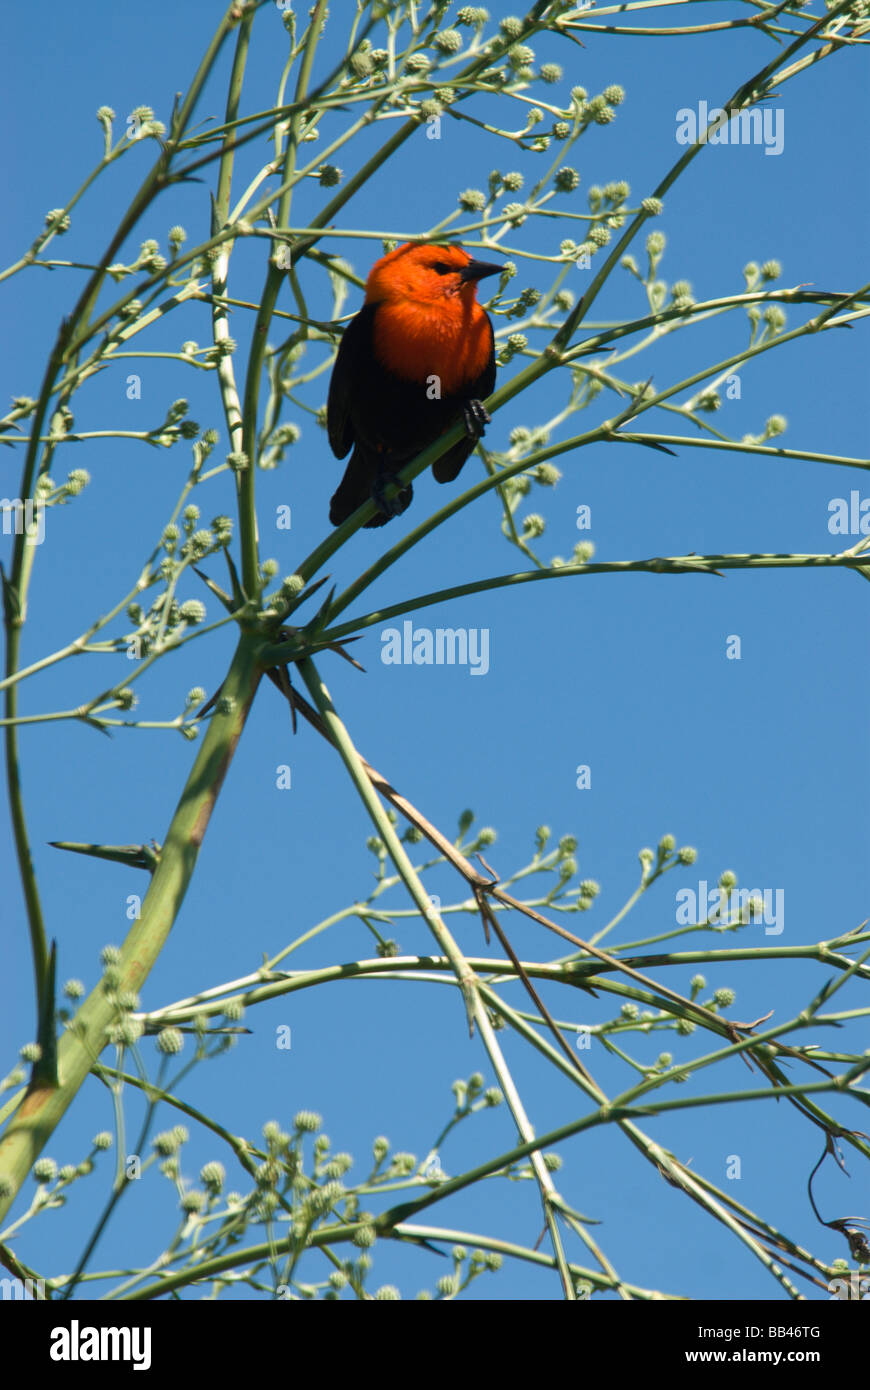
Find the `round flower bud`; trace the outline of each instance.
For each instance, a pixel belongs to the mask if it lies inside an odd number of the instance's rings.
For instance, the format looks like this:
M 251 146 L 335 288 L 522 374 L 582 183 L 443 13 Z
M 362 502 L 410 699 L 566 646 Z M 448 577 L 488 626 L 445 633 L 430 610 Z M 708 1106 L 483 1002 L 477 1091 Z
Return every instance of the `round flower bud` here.
M 732 870 L 726 870 L 720 876 L 718 882 L 718 887 L 726 891 L 730 891 L 736 886 L 738 881 L 737 876 Z
M 577 170 L 566 166 L 557 171 L 554 178 L 554 186 L 557 191 L 562 192 L 570 192 L 575 190 L 580 184 L 580 176 Z
M 761 274 L 763 279 L 768 281 L 778 279 L 782 274 L 782 268 L 781 263 L 777 260 L 774 259 L 764 262 L 761 268 Z
M 52 209 L 45 216 L 45 224 L 48 229 L 60 235 L 69 230 L 70 224 L 70 219 L 63 209 Z
M 648 214 L 653 216 L 657 216 L 661 214 L 663 210 L 663 202 L 659 198 L 651 196 L 643 199 L 641 205 L 642 209 Z
M 766 323 L 772 328 L 774 332 L 778 331 L 786 324 L 786 313 L 777 305 L 768 305 L 763 312 L 763 317 Z
M 32 1173 L 35 1180 L 39 1183 L 46 1183 L 54 1180 L 57 1173 L 57 1164 L 53 1159 L 46 1157 L 42 1157 L 37 1159 L 33 1166 Z
M 199 1191 L 190 1191 L 183 1195 L 180 1202 L 180 1206 L 183 1211 L 189 1214 L 194 1214 L 200 1212 L 206 1204 L 207 1200 L 206 1195 Z
M 304 587 L 305 581 L 301 575 L 297 574 L 287 575 L 282 581 L 281 588 L 282 597 L 290 599 L 300 593 Z
M 559 121 L 554 124 L 552 132 L 555 139 L 562 140 L 569 138 L 571 134 L 572 128 L 571 123 L 564 121 Z
M 677 857 L 680 863 L 687 866 L 695 863 L 697 859 L 697 850 L 693 847 L 686 846 L 680 848 L 677 853 Z
M 325 1167 L 324 1172 L 326 1177 L 330 1179 L 339 1179 L 353 1167 L 353 1159 L 351 1155 L 347 1153 L 340 1153 L 335 1155 Z
M 455 29 L 448 29 L 435 34 L 433 41 L 433 46 L 443 53 L 448 54 L 456 53 L 462 48 L 463 42 L 462 35 Z
M 627 1020 L 634 1020 L 638 1018 L 639 1010 L 636 1004 L 628 1002 L 623 1004 L 620 1011 L 621 1017 Z
M 774 415 L 768 418 L 765 428 L 765 433 L 767 437 L 773 437 L 783 433 L 787 427 L 787 422 L 785 417 L 781 415 Z
M 100 954 L 100 959 L 103 966 L 117 965 L 121 959 L 121 950 L 116 946 L 108 945 L 103 948 Z
M 691 978 L 691 989 L 696 992 L 706 988 L 706 979 L 702 974 L 697 974 Z
M 376 1243 L 377 1235 L 374 1226 L 370 1225 L 362 1225 L 353 1233 L 352 1242 L 357 1248 L 365 1249 L 369 1249 Z
M 494 1108 L 502 1103 L 504 1098 L 501 1090 L 497 1087 L 489 1087 L 484 1094 L 484 1098 L 486 1105 L 490 1108 Z
M 225 1180 L 225 1168 L 219 1161 L 212 1161 L 205 1164 L 200 1171 L 200 1180 L 205 1188 L 213 1192 L 219 1192 Z
M 127 1047 L 133 1047 L 144 1034 L 145 1026 L 143 1021 L 134 1017 L 126 1016 L 110 1030 L 110 1040 L 117 1045 Z
M 665 236 L 659 232 L 651 232 L 646 239 L 646 249 L 649 254 L 654 257 L 659 255 L 663 252 L 666 242 Z
M 676 844 L 675 837 L 670 834 L 666 834 L 659 842 L 659 851 L 663 854 L 669 853 L 673 851 Z
M 502 177 L 502 181 L 503 185 L 506 190 L 516 192 L 522 188 L 524 180 L 522 173 L 515 171 L 508 171 Z
M 484 208 L 486 204 L 486 196 L 482 191 L 470 188 L 464 190 L 459 194 L 458 201 L 460 206 L 463 210 L 471 212 L 478 211 Z
M 157 1035 L 156 1043 L 158 1051 L 167 1056 L 176 1055 L 182 1051 L 184 1044 L 184 1037 L 180 1030 L 173 1028 L 164 1028 Z
M 72 1000 L 80 999 L 85 994 L 85 987 L 82 981 L 74 978 L 67 981 L 63 987 L 63 992 L 66 997 Z
M 507 38 L 517 38 L 523 31 L 524 26 L 521 18 L 514 16 L 508 16 L 499 21 L 499 27 L 503 35 Z
M 100 1131 L 92 1140 L 93 1147 L 99 1151 L 104 1151 L 112 1147 L 113 1139 L 112 1134 L 106 1131 Z
M 604 225 L 595 225 L 587 233 L 588 240 L 594 245 L 600 248 L 608 244 L 611 239 L 611 233 Z
M 192 625 L 196 625 L 204 620 L 206 616 L 206 609 L 204 604 L 199 600 L 193 598 L 182 603 L 179 610 L 180 616 L 183 620 Z
M 406 62 L 406 69 L 410 73 L 422 74 L 427 72 L 431 66 L 431 61 L 425 54 L 417 53 L 409 56 Z
M 90 483 L 91 479 L 90 475 L 87 470 L 80 468 L 71 470 L 68 476 L 65 488 L 69 495 L 77 495 Z
M 562 80 L 563 76 L 563 69 L 558 63 L 546 63 L 541 66 L 539 76 L 546 84 L 554 84 Z
M 713 997 L 715 1002 L 718 1006 L 723 1008 L 728 1007 L 734 1003 L 737 995 L 733 989 L 726 987 L 722 987 L 715 990 Z
M 456 23 L 468 26 L 480 27 L 488 21 L 490 17 L 489 13 L 484 7 L 468 6 L 463 6 L 458 12 L 456 18 Z
M 534 475 L 536 480 L 540 485 L 547 486 L 555 486 L 562 477 L 561 471 L 556 467 L 547 463 L 543 463 L 536 466 Z
M 322 1117 L 317 1112 L 301 1111 L 296 1114 L 293 1121 L 294 1127 L 297 1131 L 314 1133 L 320 1129 L 322 1124 Z
M 374 1297 L 375 1301 L 401 1301 L 401 1296 L 399 1291 L 394 1285 L 384 1285 L 375 1292 Z
M 341 180 L 344 172 L 339 168 L 331 164 L 323 164 L 318 171 L 318 176 L 319 182 L 322 187 L 332 187 L 338 184 Z

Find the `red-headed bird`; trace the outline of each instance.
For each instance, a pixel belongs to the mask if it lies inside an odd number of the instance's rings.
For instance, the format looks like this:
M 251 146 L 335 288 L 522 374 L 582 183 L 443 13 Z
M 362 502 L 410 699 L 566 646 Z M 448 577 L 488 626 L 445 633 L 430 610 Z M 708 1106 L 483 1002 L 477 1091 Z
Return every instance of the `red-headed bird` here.
M 490 418 L 480 402 L 492 393 L 496 375 L 493 332 L 489 317 L 476 299 L 477 280 L 501 271 L 501 266 L 477 261 L 458 245 L 418 245 L 407 243 L 375 262 L 368 276 L 364 306 L 346 327 L 334 364 L 327 402 L 327 421 L 330 446 L 339 459 L 354 449 L 342 480 L 330 503 L 330 522 L 338 526 L 371 497 L 380 509 L 365 525 L 377 528 L 405 510 L 413 498 L 410 484 L 388 501 L 383 490 L 406 464 L 459 420 L 465 420 L 466 434 L 433 464 L 434 477 L 443 484 L 456 478 Z

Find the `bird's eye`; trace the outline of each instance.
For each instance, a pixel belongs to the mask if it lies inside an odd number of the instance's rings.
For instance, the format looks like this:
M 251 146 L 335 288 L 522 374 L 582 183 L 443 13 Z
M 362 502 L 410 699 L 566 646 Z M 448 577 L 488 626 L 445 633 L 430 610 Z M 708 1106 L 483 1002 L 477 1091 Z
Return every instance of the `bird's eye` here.
M 455 268 L 444 262 L 437 262 L 432 264 L 431 268 L 437 273 L 442 275 L 452 273 Z

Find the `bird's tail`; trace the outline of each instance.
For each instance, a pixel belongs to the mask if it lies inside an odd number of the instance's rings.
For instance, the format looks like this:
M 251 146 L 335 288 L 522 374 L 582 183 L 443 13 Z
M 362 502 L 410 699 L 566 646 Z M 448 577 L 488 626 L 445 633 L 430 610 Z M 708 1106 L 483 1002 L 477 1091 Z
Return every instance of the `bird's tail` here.
M 379 492 L 391 479 L 373 469 L 369 460 L 361 455 L 359 449 L 355 448 L 338 489 L 331 498 L 329 516 L 331 523 L 336 527 L 346 520 L 365 502 L 373 498 L 381 508 L 389 508 L 389 510 L 380 510 L 364 525 L 368 528 L 380 527 L 409 507 L 414 490 L 410 484 L 388 503 L 380 499 Z

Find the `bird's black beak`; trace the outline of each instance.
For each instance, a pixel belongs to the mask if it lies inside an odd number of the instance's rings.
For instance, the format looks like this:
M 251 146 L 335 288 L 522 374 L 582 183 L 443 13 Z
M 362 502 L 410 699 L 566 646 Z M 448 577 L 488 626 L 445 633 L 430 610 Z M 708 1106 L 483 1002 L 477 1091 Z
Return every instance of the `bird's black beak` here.
M 503 268 L 501 265 L 472 260 L 460 270 L 459 275 L 462 282 L 476 281 L 482 278 L 496 274 L 500 274 Z

